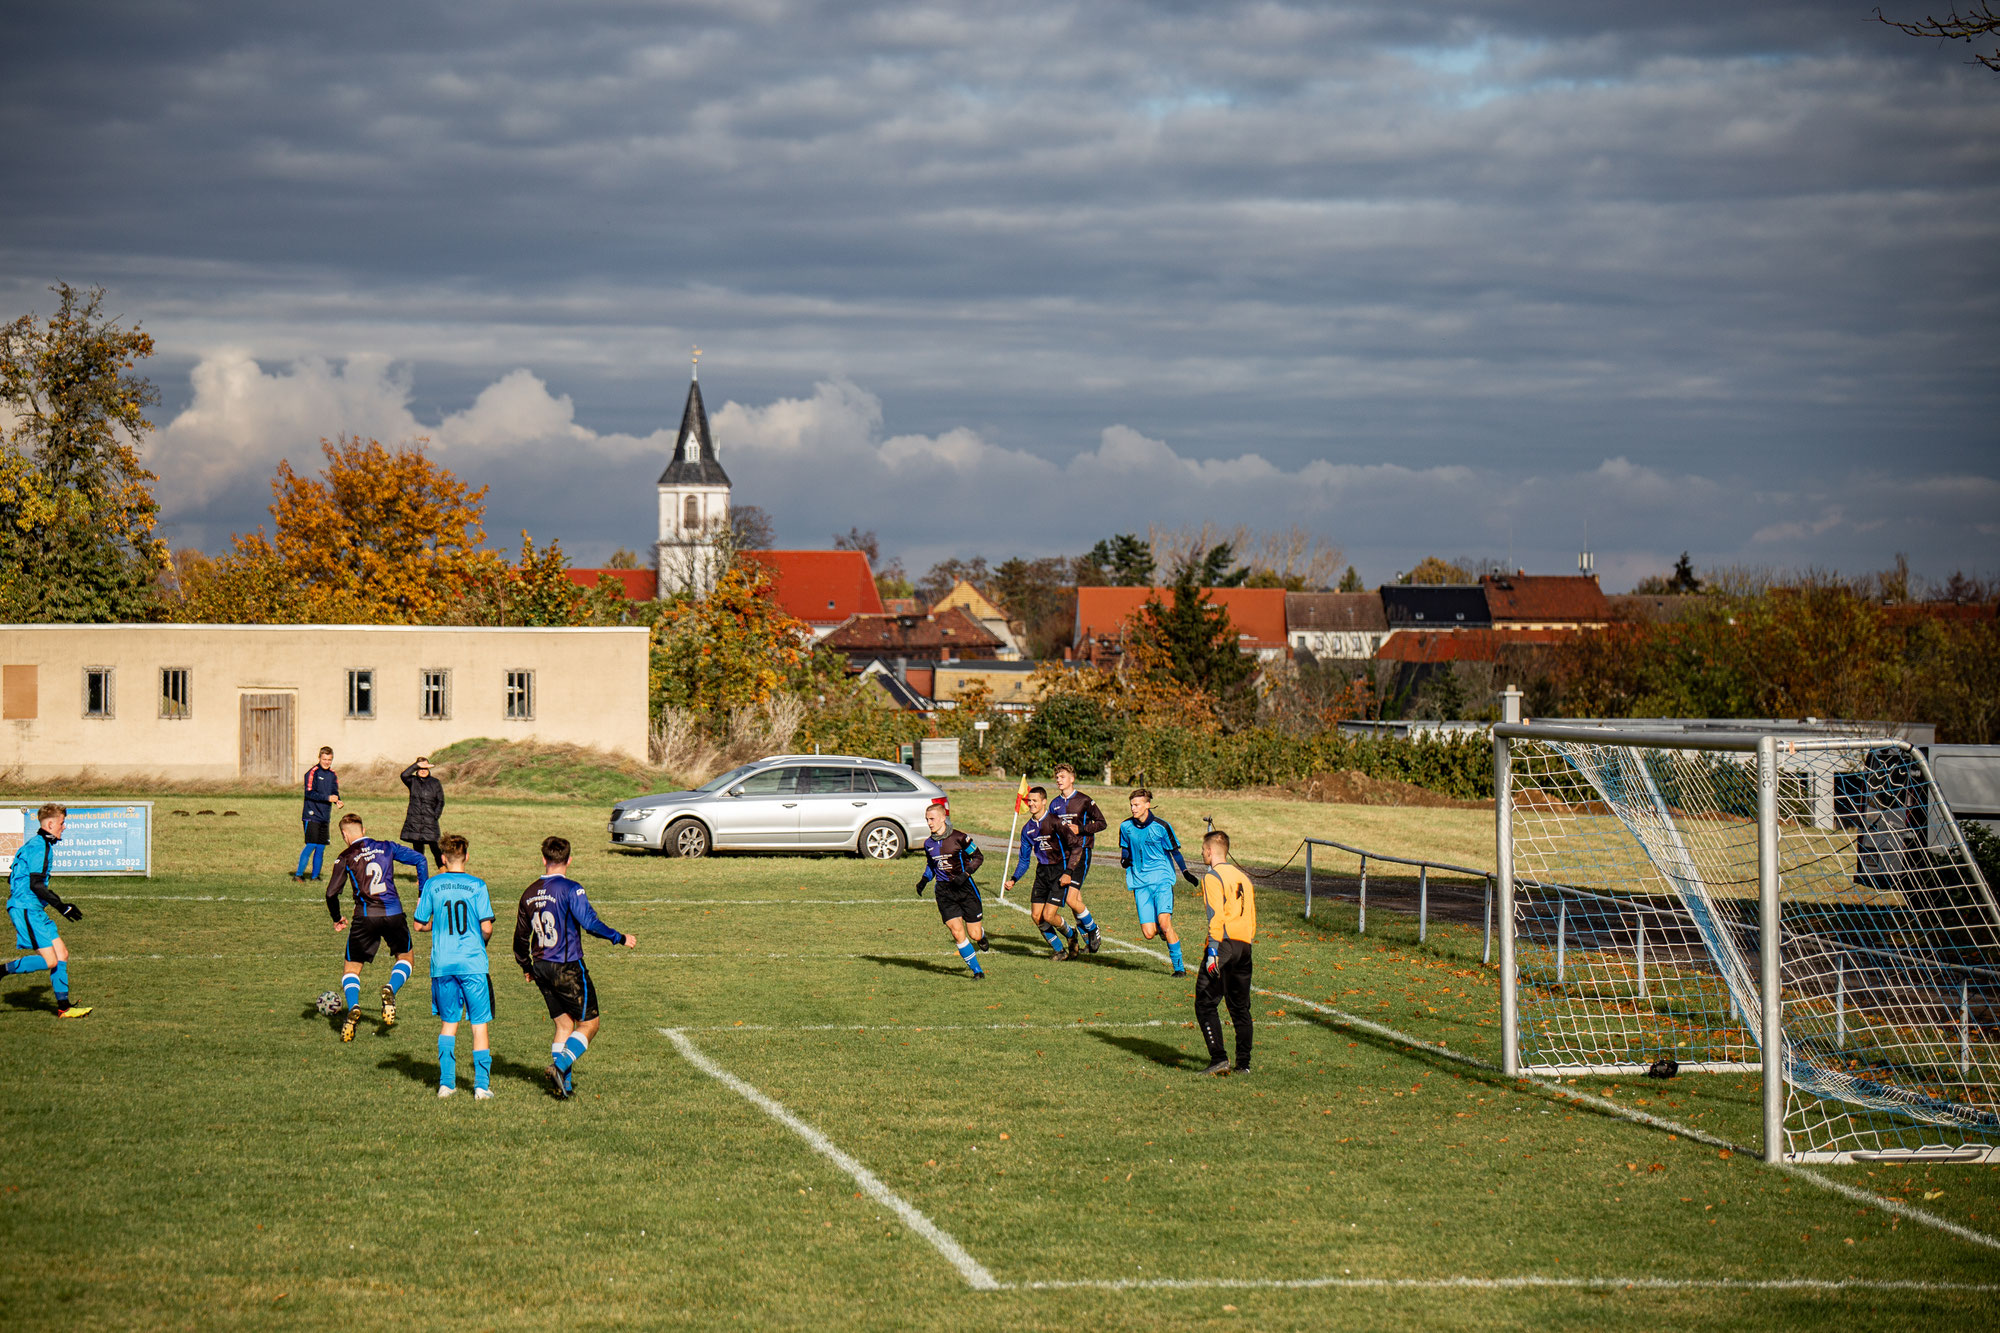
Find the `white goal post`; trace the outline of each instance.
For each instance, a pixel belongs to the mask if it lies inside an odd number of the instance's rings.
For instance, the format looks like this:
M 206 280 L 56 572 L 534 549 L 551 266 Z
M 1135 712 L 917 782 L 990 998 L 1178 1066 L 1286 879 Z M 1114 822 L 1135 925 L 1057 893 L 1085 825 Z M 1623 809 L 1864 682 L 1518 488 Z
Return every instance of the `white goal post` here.
M 1503 1067 L 1508 1074 L 1637 1074 L 1664 1057 L 1686 1072 L 1759 1072 L 1766 1161 L 2000 1161 L 2000 911 L 1920 753 L 1901 739 L 1632 731 L 1612 727 L 1507 722 L 1494 728 L 1497 882 L 1501 936 Z

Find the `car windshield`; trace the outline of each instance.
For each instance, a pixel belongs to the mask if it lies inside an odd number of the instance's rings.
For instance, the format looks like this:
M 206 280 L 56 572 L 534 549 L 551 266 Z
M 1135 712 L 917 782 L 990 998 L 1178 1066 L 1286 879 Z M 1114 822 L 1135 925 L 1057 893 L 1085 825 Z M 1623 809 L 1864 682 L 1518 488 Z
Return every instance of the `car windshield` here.
M 732 785 L 754 770 L 756 765 L 742 765 L 692 789 L 699 792 L 708 793 L 722 790 Z

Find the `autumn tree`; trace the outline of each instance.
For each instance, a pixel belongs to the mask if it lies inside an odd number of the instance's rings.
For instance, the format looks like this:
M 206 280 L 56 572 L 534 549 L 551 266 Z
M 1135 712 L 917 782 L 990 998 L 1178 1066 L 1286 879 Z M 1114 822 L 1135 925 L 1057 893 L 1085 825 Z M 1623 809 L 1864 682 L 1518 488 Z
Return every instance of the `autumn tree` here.
M 0 618 L 8 621 L 103 622 L 146 618 L 155 604 L 154 579 L 168 564 L 164 545 L 153 536 L 158 507 L 148 485 L 156 478 L 141 463 L 138 447 L 152 426 L 144 411 L 159 400 L 154 386 L 131 370 L 153 352 L 153 340 L 136 326 L 126 329 L 102 313 L 103 291 L 56 285 L 57 311 L 41 323 L 31 312 L 0 328 L 0 401 L 11 418 L 0 435 Z
M 753 560 L 738 560 L 723 571 L 706 597 L 667 603 L 653 629 L 651 656 L 651 695 L 654 708 L 675 707 L 710 715 L 766 703 L 781 693 L 805 688 L 814 665 L 809 627 L 782 610 L 775 598 L 775 581 L 767 567 Z
M 1471 570 L 1457 563 L 1449 562 L 1434 556 L 1427 556 L 1399 579 L 1399 583 L 1407 585 L 1431 585 L 1464 584 L 1478 582 Z

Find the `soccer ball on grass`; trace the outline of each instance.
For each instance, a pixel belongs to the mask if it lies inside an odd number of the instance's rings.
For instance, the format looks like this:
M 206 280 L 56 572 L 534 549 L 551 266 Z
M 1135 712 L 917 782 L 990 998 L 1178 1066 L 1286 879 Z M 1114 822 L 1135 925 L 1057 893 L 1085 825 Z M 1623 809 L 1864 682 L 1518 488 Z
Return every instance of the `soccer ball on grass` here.
M 341 1012 L 343 1006 L 339 997 L 334 992 L 323 992 L 316 1001 L 316 1006 L 321 1015 L 332 1016 Z

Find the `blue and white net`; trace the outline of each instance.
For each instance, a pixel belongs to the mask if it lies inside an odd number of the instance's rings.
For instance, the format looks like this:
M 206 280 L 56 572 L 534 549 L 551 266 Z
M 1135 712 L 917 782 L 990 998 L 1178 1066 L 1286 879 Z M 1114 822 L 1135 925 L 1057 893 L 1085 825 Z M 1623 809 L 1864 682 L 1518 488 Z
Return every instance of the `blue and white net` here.
M 1775 1040 L 1787 1086 L 1786 1155 L 1794 1160 L 1845 1160 L 1854 1155 L 1989 1151 L 2000 1161 L 2000 915 L 1924 765 L 1900 741 L 1815 741 L 1779 744 L 1777 800 L 1782 1030 Z M 1756 1070 L 1762 1061 L 1755 753 L 1540 739 L 1512 741 L 1510 785 L 1522 1065 L 1547 1073 L 1635 1073 L 1662 1056 L 1691 1071 Z

